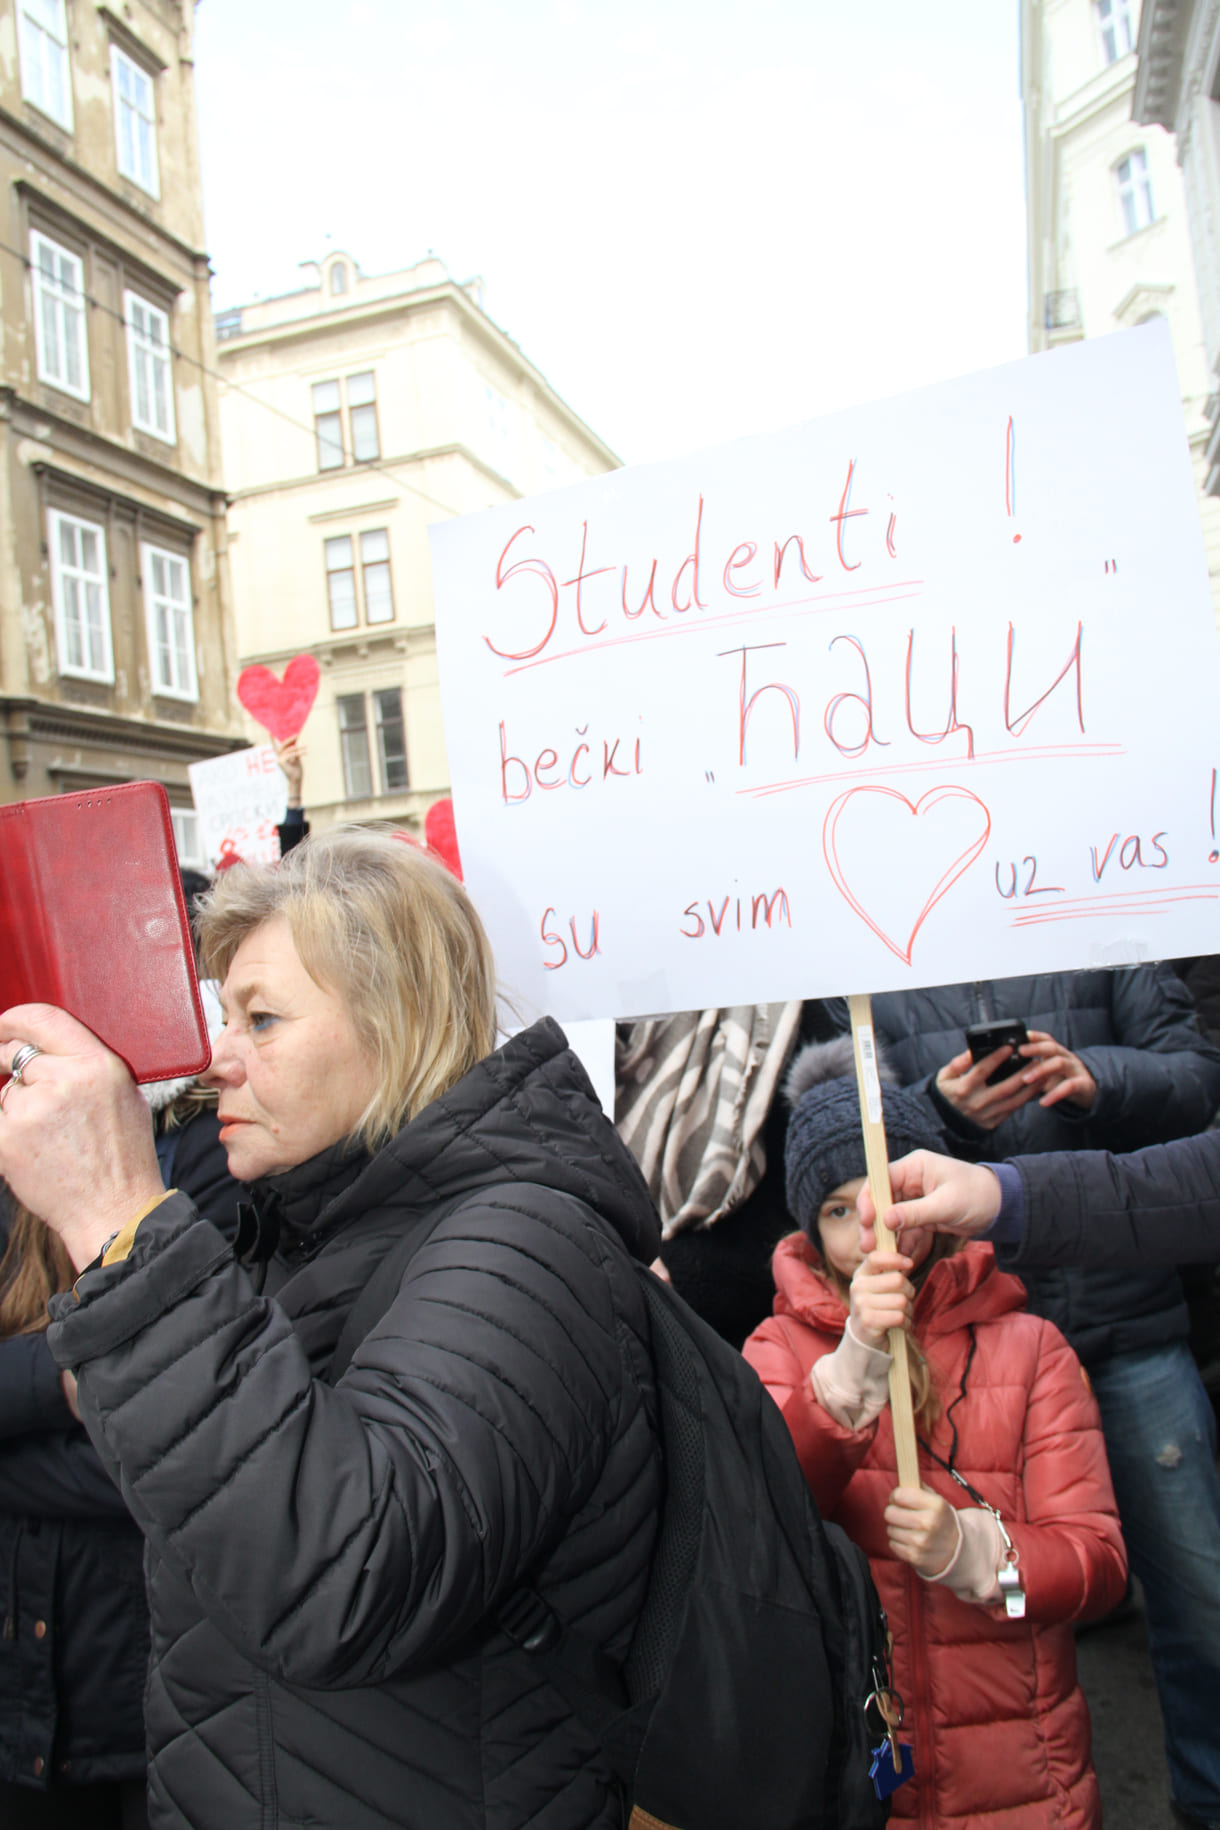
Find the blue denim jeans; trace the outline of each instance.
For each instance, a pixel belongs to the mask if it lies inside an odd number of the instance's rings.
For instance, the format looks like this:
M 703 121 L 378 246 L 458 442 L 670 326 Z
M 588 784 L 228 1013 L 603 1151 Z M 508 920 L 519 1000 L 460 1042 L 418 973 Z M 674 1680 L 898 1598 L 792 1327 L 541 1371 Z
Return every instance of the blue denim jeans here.
M 1207 1825 L 1220 1826 L 1220 1481 L 1216 1476 L 1216 1421 L 1189 1350 L 1181 1341 L 1139 1352 L 1117 1355 L 1089 1369 L 1101 1413 L 1113 1482 L 1131 1566 L 1143 1586 L 1151 1660 L 1161 1708 L 1172 1794 L 1177 1804 Z

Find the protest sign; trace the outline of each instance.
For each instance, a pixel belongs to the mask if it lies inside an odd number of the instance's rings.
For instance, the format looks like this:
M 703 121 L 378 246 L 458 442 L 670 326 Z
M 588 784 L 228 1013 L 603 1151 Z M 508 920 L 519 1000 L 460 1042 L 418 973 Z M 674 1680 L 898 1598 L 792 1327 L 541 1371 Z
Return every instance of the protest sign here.
M 287 801 L 287 782 L 270 745 L 243 749 L 190 766 L 188 772 L 192 795 L 199 817 L 201 844 L 211 867 L 239 861 L 250 863 L 274 862 L 280 855 L 276 827 L 284 818 Z
M 286 743 L 298 737 L 316 699 L 320 678 L 318 662 L 312 654 L 295 656 L 288 664 L 281 678 L 259 663 L 243 668 L 237 680 L 237 697 L 250 716 L 268 730 L 275 742 Z
M 1220 852 L 1215 828 L 1220 666 L 1196 502 L 1168 332 L 1161 322 L 684 460 L 626 471 L 431 529 L 440 677 L 462 865 L 511 991 L 564 1020 L 932 984 L 1220 950 Z

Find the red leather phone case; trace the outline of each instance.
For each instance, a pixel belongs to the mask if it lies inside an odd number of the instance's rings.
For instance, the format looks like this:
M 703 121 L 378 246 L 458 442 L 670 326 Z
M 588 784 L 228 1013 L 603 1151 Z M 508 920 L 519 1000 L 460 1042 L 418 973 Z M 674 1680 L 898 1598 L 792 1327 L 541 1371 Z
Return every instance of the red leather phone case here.
M 0 806 L 0 1011 L 29 1001 L 54 1004 L 74 1015 L 124 1060 L 138 1082 L 194 1075 L 208 1066 L 210 1052 L 165 790 L 157 783 L 139 782 L 81 794 L 69 794 Z

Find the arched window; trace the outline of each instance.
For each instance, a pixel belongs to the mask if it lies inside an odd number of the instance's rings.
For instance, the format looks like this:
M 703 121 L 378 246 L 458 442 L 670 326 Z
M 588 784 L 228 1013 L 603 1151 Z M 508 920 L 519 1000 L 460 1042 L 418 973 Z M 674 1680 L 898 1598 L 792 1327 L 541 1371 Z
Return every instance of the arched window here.
M 345 294 L 348 289 L 348 273 L 346 263 L 337 260 L 330 269 L 330 294 L 335 295 Z

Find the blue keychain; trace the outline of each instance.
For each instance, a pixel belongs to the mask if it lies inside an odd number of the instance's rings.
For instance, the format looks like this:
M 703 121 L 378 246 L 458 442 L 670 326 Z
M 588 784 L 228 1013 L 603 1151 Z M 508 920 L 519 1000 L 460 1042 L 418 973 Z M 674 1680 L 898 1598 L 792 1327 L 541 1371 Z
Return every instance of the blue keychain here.
M 873 1757 L 869 1772 L 877 1797 L 883 1801 L 914 1775 L 913 1751 L 908 1744 L 899 1744 L 892 1735 L 882 1741 L 873 1752 Z M 895 1766 L 895 1749 L 899 1765 Z
M 905 1712 L 903 1700 L 889 1688 L 881 1686 L 874 1691 L 868 1702 L 874 1706 L 885 1728 L 885 1736 L 873 1751 L 869 1773 L 877 1798 L 883 1801 L 914 1775 L 913 1751 L 909 1745 L 899 1743 L 897 1737 Z

